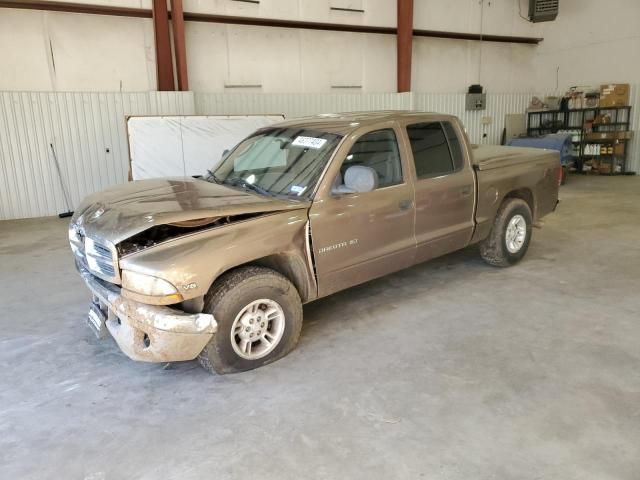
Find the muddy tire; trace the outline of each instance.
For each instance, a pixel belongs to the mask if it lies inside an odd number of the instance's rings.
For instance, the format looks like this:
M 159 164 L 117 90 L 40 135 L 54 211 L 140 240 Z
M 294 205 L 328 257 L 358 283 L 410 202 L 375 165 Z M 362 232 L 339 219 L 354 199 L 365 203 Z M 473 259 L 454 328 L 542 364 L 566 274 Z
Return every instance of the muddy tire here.
M 198 360 L 203 367 L 209 371 L 221 374 L 247 371 L 273 362 L 283 357 L 295 348 L 298 341 L 302 325 L 302 304 L 298 293 L 294 285 L 282 275 L 270 269 L 255 266 L 237 268 L 221 276 L 213 285 L 205 297 L 204 312 L 213 314 L 218 324 L 218 331 L 199 355 Z
M 498 211 L 490 234 L 480 245 L 480 253 L 484 261 L 493 266 L 506 267 L 513 265 L 521 260 L 526 253 L 531 239 L 532 231 L 532 213 L 527 203 L 523 200 L 515 198 L 505 199 Z

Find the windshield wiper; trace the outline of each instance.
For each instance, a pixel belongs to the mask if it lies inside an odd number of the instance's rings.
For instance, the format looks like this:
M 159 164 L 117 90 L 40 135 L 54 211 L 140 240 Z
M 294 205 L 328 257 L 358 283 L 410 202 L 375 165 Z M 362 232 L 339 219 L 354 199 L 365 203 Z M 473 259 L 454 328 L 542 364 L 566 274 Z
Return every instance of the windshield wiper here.
M 273 196 L 273 194 L 267 190 L 254 184 L 249 183 L 245 180 L 239 177 L 229 179 L 225 179 L 223 183 L 228 184 L 234 186 L 239 186 L 248 189 L 252 190 L 260 194 L 268 196 Z

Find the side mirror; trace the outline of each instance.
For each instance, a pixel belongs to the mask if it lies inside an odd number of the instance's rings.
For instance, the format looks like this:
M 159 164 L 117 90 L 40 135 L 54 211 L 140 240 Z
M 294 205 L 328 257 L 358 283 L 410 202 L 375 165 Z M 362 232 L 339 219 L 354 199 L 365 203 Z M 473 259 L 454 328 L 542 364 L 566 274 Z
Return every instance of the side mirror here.
M 339 196 L 344 194 L 357 193 L 356 191 L 350 188 L 343 184 L 341 185 L 332 187 L 331 194 L 334 196 Z
M 339 171 L 332 184 L 331 193 L 334 196 L 339 196 L 343 194 L 351 193 L 355 193 L 355 190 L 350 189 L 343 184 L 343 177 Z

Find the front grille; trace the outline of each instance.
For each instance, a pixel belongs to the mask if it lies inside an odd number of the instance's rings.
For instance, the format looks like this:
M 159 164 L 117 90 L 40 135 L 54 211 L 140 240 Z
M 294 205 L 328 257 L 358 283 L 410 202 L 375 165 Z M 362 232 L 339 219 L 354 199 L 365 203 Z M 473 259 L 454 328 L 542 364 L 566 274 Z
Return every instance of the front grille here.
M 111 248 L 106 243 L 95 240 L 89 237 L 85 237 L 84 248 L 84 253 L 87 265 L 92 272 L 101 278 L 108 281 L 115 282 L 118 280 L 117 275 L 117 261 L 115 248 Z
M 107 262 L 107 261 L 100 259 L 101 260 L 96 260 L 96 266 L 100 273 L 107 276 L 112 278 L 115 277 L 115 270 L 112 264 Z
M 109 258 L 111 258 L 111 253 L 108 247 L 103 246 L 98 243 L 94 243 L 94 248 L 97 254 L 98 254 L 102 257 Z
M 115 247 L 105 241 L 93 239 L 84 235 L 83 229 L 76 226 L 71 226 L 76 230 L 70 236 L 70 244 L 75 256 L 82 266 L 98 277 L 106 281 L 113 283 L 119 283 L 120 278 L 117 255 Z

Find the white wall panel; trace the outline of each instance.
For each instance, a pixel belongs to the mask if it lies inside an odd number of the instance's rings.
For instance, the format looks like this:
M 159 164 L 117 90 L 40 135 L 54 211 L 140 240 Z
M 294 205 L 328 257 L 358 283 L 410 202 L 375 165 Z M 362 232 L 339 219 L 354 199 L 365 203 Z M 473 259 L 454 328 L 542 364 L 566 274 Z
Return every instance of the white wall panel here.
M 638 26 L 640 19 L 640 2 L 636 0 L 611 0 L 605 1 L 561 0 L 559 14 L 555 21 L 538 24 L 540 36 L 546 39 L 536 48 L 535 71 L 538 88 L 547 91 L 555 91 L 561 94 L 569 87 L 575 85 L 597 87 L 605 83 L 637 83 L 640 76 L 640 35 L 638 35 Z
M 537 36 L 539 26 L 531 23 L 520 17 L 520 13 L 527 16 L 528 4 L 525 0 L 485 0 L 483 8 L 481 0 L 416 0 L 414 4 L 414 27 L 418 29 L 425 29 L 476 33 L 480 33 L 480 18 L 482 9 L 483 20 L 482 24 L 484 33 L 520 36 Z
M 51 215 L 66 211 L 64 199 L 53 161 L 50 144 L 54 144 L 65 185 L 69 193 L 72 209 L 86 195 L 127 180 L 129 166 L 125 119 L 126 115 L 194 114 L 193 94 L 160 92 L 144 93 L 51 93 L 29 92 L 0 92 L 0 219 L 24 218 Z
M 529 92 L 536 89 L 535 79 L 534 58 L 537 46 L 488 42 L 482 42 L 416 37 L 413 43 L 412 82 L 412 90 L 418 92 L 439 92 L 446 93 L 457 92 L 461 93 L 466 92 L 469 85 L 478 83 L 484 86 L 486 91 L 503 93 L 512 92 Z
M 396 92 L 396 41 L 393 35 L 366 34 L 347 32 L 333 32 L 192 22 L 187 22 L 185 29 L 187 47 L 190 88 L 196 92 L 253 93 L 284 93 L 299 92 L 328 93 L 345 91 L 339 87 L 358 87 L 354 92 Z
M 135 18 L 0 8 L 0 60 L 3 66 L 0 78 L 0 90 L 77 91 L 148 91 L 156 88 L 154 33 L 151 19 Z

